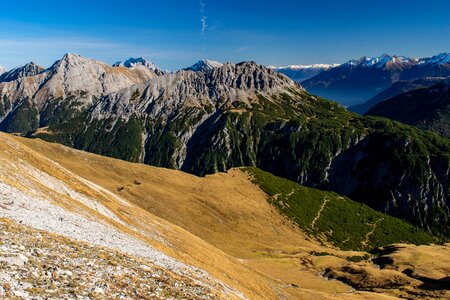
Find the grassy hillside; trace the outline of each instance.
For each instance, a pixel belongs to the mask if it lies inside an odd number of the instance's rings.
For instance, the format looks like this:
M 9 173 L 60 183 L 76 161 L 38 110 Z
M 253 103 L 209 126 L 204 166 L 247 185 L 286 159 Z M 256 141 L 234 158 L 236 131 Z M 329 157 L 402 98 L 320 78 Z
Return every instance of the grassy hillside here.
M 202 268 L 210 274 L 241 291 L 250 299 L 369 299 L 378 300 L 401 296 L 405 298 L 434 296 L 433 292 L 422 288 L 423 282 L 409 277 L 401 272 L 405 269 L 384 270 L 370 261 L 371 255 L 364 252 L 339 250 L 326 243 L 322 245 L 304 233 L 311 235 L 311 230 L 302 230 L 267 201 L 267 194 L 257 185 L 251 182 L 251 177 L 245 170 L 237 169 L 204 177 L 198 177 L 178 171 L 132 163 L 92 154 L 36 139 L 32 140 L 0 133 L 0 182 L 12 186 L 31 188 L 34 196 L 38 191 L 45 198 L 71 212 L 94 214 L 92 220 L 102 221 L 106 224 L 115 224 L 116 228 L 137 238 L 163 252 L 186 263 Z M 439 257 L 440 271 L 432 273 L 435 279 L 449 271 L 450 261 L 441 261 L 448 251 L 448 246 L 438 247 L 434 245 L 424 248 L 424 255 L 417 256 L 415 248 L 407 246 L 414 259 L 408 259 L 408 267 L 413 273 L 429 275 L 436 267 L 432 264 L 434 257 Z M 19 213 L 30 205 L 21 206 L 17 196 L 13 202 L 5 201 L 6 211 L 11 214 Z M 50 217 L 56 220 L 55 226 L 60 227 L 60 220 L 53 215 L 41 213 L 39 218 L 46 225 Z M 351 286 L 338 280 L 325 280 L 324 276 L 348 278 Z M 328 193 L 307 189 L 318 200 Z M 322 226 L 320 220 L 326 212 L 327 204 L 313 227 Z M 405 245 L 395 245 L 400 250 L 395 253 L 396 258 L 404 253 Z M 87 197 L 90 201 L 78 202 L 80 195 Z M 317 213 L 317 207 L 309 220 L 314 220 Z M 91 232 L 98 232 L 90 226 L 84 226 Z M 280 185 L 276 184 L 272 192 L 276 193 Z M 290 186 L 285 188 L 288 194 L 293 190 Z M 6 195 L 0 191 L 0 199 Z M 309 200 L 302 194 L 301 199 Z
M 280 212 L 295 222 L 303 230 L 313 236 L 317 237 L 324 242 L 328 242 L 344 250 L 368 250 L 394 243 L 428 244 L 433 242 L 434 238 L 425 232 L 401 220 L 378 212 L 363 204 L 356 202 L 332 192 L 326 192 L 304 187 L 296 183 L 273 175 L 255 168 L 245 168 L 254 177 L 253 181 L 265 192 L 270 196 L 270 203 L 277 207 Z

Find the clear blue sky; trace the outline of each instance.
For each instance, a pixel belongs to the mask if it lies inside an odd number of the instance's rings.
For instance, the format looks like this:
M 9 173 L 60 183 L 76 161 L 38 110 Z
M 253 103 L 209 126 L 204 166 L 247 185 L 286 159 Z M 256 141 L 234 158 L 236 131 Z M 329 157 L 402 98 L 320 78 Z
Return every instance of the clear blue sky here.
M 428 56 L 441 52 L 450 52 L 450 0 L 380 0 L 376 1 L 354 0 L 289 0 L 285 1 L 251 0 L 173 0 L 145 1 L 91 0 L 55 1 L 16 0 L 1 1 L 0 20 L 0 64 L 10 68 L 32 60 L 46 67 L 69 51 L 110 63 L 133 56 L 144 56 L 165 69 L 174 70 L 191 64 L 201 58 L 235 62 L 246 60 L 254 60 L 261 64 L 275 65 L 343 62 L 355 57 L 380 55 L 385 52 L 416 57 Z

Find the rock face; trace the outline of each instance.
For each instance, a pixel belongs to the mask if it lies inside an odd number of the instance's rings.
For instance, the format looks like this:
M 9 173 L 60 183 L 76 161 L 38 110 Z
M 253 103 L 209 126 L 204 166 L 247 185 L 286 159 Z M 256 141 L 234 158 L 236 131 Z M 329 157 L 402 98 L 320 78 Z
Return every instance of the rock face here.
M 379 93 L 370 99 L 366 102 L 360 105 L 349 107 L 349 110 L 358 113 L 362 115 L 366 113 L 370 109 L 377 104 L 383 101 L 387 100 L 396 96 L 413 90 L 430 87 L 445 79 L 444 77 L 427 77 L 423 78 L 410 80 L 401 80 L 394 83 L 388 88 Z
M 399 121 L 406 124 L 413 125 L 422 129 L 434 131 L 445 137 L 450 137 L 450 80 L 448 79 L 440 82 L 432 87 L 414 90 L 400 95 L 379 103 L 370 109 L 366 114 L 386 117 Z
M 27 77 L 34 76 L 46 70 L 42 67 L 37 65 L 33 62 L 31 62 L 23 66 L 13 69 L 0 75 L 0 82 L 7 82 L 16 80 Z
M 443 53 L 429 58 L 415 59 L 399 56 L 392 56 L 385 54 L 379 57 L 370 58 L 364 57 L 357 60 L 352 60 L 337 67 L 325 71 L 312 78 L 301 83 L 308 91 L 326 98 L 335 100 L 346 106 L 353 106 L 361 104 L 387 88 L 395 82 L 399 80 L 409 80 L 427 77 L 443 77 L 450 76 L 450 54 Z
M 291 179 L 303 185 L 334 190 L 355 200 L 367 203 L 379 210 L 408 220 L 413 223 L 447 236 L 449 213 L 448 177 L 450 145 L 448 141 L 419 130 L 376 118 L 362 118 L 348 112 L 340 105 L 308 94 L 301 86 L 281 74 L 252 62 L 229 64 L 199 72 L 182 71 L 157 77 L 152 73 L 147 77 L 140 77 L 130 69 L 111 68 L 100 63 L 75 56 L 70 56 L 55 64 L 48 75 L 39 74 L 27 80 L 41 82 L 29 94 L 23 87 L 24 92 L 2 92 L 3 106 L 17 103 L 4 109 L 1 129 L 10 132 L 28 132 L 27 135 L 62 143 L 80 149 L 126 160 L 177 169 L 200 175 L 221 171 L 240 166 L 257 166 L 276 175 Z M 21 102 L 8 100 L 26 98 Z M 11 83 L 20 86 L 19 80 Z

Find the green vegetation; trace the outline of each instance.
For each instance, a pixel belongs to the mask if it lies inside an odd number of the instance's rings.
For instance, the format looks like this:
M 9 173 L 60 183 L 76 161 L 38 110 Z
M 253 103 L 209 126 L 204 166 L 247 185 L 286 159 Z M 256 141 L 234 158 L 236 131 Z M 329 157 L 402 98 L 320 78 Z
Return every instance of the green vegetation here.
M 436 241 L 433 237 L 422 230 L 396 218 L 380 213 L 363 204 L 356 202 L 332 192 L 327 192 L 305 187 L 286 179 L 280 178 L 256 168 L 246 168 L 245 170 L 253 177 L 253 181 L 266 193 L 270 196 L 270 203 L 276 207 L 279 211 L 297 224 L 306 233 L 324 242 L 329 242 L 343 250 L 370 250 L 374 248 L 400 242 L 419 244 L 427 244 Z
M 0 131 L 13 132 L 28 132 L 36 129 L 39 125 L 38 117 L 39 115 L 38 111 L 32 102 L 28 100 L 25 100 L 11 113 L 7 116 L 0 126 Z M 7 106 L 6 109 L 10 109 Z M 3 105 L 1 108 L 3 109 Z

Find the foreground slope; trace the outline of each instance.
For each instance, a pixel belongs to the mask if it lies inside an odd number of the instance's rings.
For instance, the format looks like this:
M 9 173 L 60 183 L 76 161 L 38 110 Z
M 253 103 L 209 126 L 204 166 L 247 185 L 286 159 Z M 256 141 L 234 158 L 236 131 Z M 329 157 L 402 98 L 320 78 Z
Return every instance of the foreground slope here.
M 79 276 L 98 277 L 99 271 L 114 275 L 114 266 L 131 272 L 133 284 L 147 284 L 145 292 L 157 287 L 159 294 L 178 293 L 180 286 L 186 287 L 185 295 L 193 295 L 198 298 L 303 299 L 379 299 L 381 295 L 370 292 L 354 292 L 351 287 L 338 281 L 328 281 L 317 274 L 327 266 L 353 264 L 346 259 L 360 252 L 344 252 L 324 247 L 309 239 L 296 227 L 278 213 L 267 201 L 267 196 L 251 182 L 246 174 L 238 170 L 205 178 L 200 178 L 177 171 L 138 165 L 77 151 L 58 145 L 0 134 L 0 211 L 2 231 L 8 237 L 0 247 L 1 278 L 6 281 L 1 292 L 5 295 L 16 294 L 23 298 L 26 293 L 48 297 L 55 293 L 71 293 L 69 298 L 75 297 L 74 293 L 93 295 L 118 295 L 117 285 L 131 278 L 127 275 L 98 280 L 96 285 L 85 285 Z M 55 269 L 52 286 L 48 281 L 50 274 L 44 272 L 44 264 Z M 326 250 L 332 255 L 315 263 L 315 254 Z M 79 266 L 79 255 L 85 255 L 84 261 L 90 269 Z M 56 260 L 48 261 L 39 254 L 52 254 Z M 149 278 L 148 272 L 162 276 Z
M 192 237 L 187 241 L 177 236 L 165 236 L 165 240 L 188 255 L 195 263 L 200 256 L 201 266 L 213 274 L 231 274 L 235 286 L 244 285 L 244 294 L 252 298 L 268 298 L 281 297 L 307 299 L 351 298 L 380 299 L 391 296 L 404 296 L 419 295 L 445 299 L 446 294 L 438 290 L 421 289 L 422 281 L 396 271 L 397 265 L 386 264 L 381 271 L 372 262 L 370 253 L 337 250 L 333 244 L 319 235 L 300 230 L 298 226 L 282 216 L 270 203 L 272 198 L 251 182 L 251 178 L 243 171 L 234 169 L 225 174 L 221 173 L 201 178 L 176 171 L 129 163 L 75 150 L 55 144 L 15 137 L 16 141 L 28 146 L 73 173 L 78 175 L 139 207 L 156 215 L 169 222 L 185 229 L 195 236 L 205 241 L 214 248 L 197 248 Z M 307 189 L 309 194 L 294 197 L 311 204 L 311 193 L 317 205 L 306 205 L 307 213 L 317 216 L 324 192 Z M 220 255 L 222 251 L 235 258 L 242 265 L 255 271 L 258 275 L 237 267 Z M 327 276 L 334 277 L 332 270 L 353 278 L 345 284 L 335 280 L 326 280 Z M 433 265 L 414 264 L 410 267 L 417 272 L 425 270 L 433 272 Z M 369 233 L 372 229 L 363 218 L 353 225 Z M 337 211 L 330 218 L 326 217 L 328 206 L 316 223 L 336 220 Z M 449 252 L 447 247 L 428 246 L 429 256 L 434 256 L 434 251 Z M 262 282 L 268 282 L 270 289 L 263 289 Z M 444 264 L 440 270 L 448 270 L 448 265 Z M 259 293 L 249 293 L 254 287 Z M 358 292 L 353 291 L 351 286 L 357 287 Z M 130 215 L 126 222 L 134 220 Z M 139 222 L 148 222 L 140 217 Z
M 103 188 L 71 172 L 26 146 L 2 134 L 0 146 L 0 162 L 2 171 L 0 175 L 0 215 L 38 229 L 52 232 L 69 238 L 86 241 L 91 244 L 114 249 L 126 254 L 136 255 L 149 260 L 160 267 L 193 280 L 199 284 L 213 289 L 218 297 L 241 298 L 241 293 L 229 287 L 213 276 L 217 276 L 233 285 L 237 285 L 247 296 L 259 298 L 264 294 L 272 295 L 273 291 L 265 280 L 234 259 L 179 227 L 161 219 Z M 210 274 L 198 268 L 206 267 L 214 274 Z M 198 267 L 188 266 L 193 264 Z
M 0 298 L 5 297 L 9 299 L 44 299 L 48 297 L 60 299 L 103 299 L 135 298 L 148 299 L 186 298 L 191 299 L 219 299 L 220 295 L 210 287 L 201 284 L 188 276 L 176 274 L 158 265 L 152 260 L 129 255 L 124 253 L 59 236 L 42 230 L 38 230 L 21 225 L 8 219 L 0 218 L 0 229 L 2 233 L 2 242 L 0 248 L 0 276 L 1 280 L 0 291 Z

